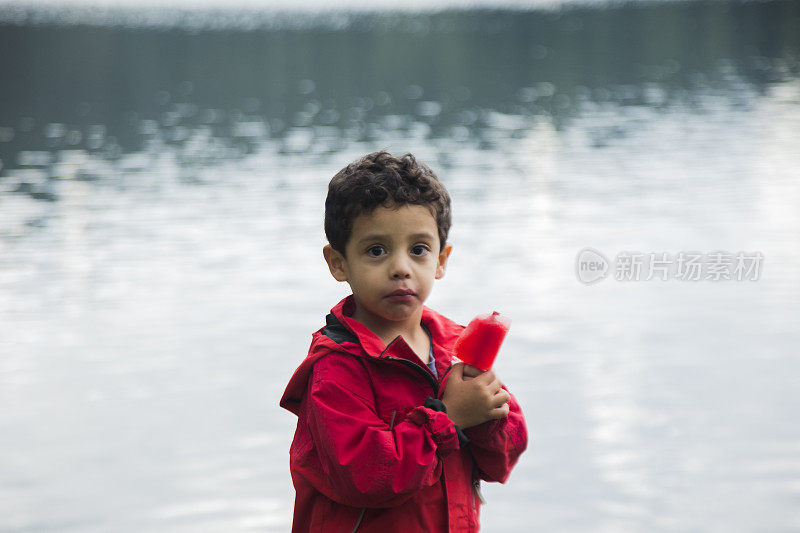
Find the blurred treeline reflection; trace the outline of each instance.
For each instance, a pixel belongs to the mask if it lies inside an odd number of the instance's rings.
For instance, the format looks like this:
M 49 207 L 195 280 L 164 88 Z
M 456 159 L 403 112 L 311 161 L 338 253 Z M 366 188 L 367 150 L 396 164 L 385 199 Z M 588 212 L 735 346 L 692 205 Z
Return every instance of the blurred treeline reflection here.
M 514 115 L 550 115 L 558 124 L 579 111 L 581 101 L 657 106 L 686 101 L 705 91 L 735 91 L 741 82 L 756 89 L 797 74 L 800 55 L 800 1 L 783 0 L 751 3 L 701 2 L 628 4 L 600 9 L 575 7 L 552 11 L 447 11 L 431 14 L 348 14 L 344 26 L 326 25 L 322 16 L 313 24 L 278 27 L 266 23 L 259 29 L 140 28 L 124 26 L 0 24 L 0 68 L 4 74 L 0 89 L 0 153 L 4 171 L 29 163 L 18 158 L 19 151 L 71 149 L 106 150 L 110 155 L 140 150 L 154 130 L 173 128 L 170 139 L 178 143 L 190 134 L 174 128 L 207 127 L 211 135 L 226 138 L 279 138 L 293 127 L 319 126 L 345 131 L 348 138 L 367 139 L 379 127 L 402 127 L 403 122 L 386 117 L 412 117 L 429 125 L 429 135 L 446 135 L 453 125 L 471 126 L 484 108 Z

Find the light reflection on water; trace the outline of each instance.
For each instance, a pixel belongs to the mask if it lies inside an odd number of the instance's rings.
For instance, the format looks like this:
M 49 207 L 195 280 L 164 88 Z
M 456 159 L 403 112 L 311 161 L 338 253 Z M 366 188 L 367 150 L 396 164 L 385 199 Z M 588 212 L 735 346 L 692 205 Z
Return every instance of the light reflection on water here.
M 436 169 L 454 197 L 454 250 L 446 277 L 438 283 L 428 305 L 463 323 L 486 309 L 500 309 L 515 320 L 497 368 L 526 411 L 532 443 L 506 486 L 486 486 L 485 531 L 718 531 L 789 530 L 800 527 L 800 432 L 797 420 L 799 362 L 794 354 L 800 313 L 799 243 L 800 163 L 800 83 L 795 75 L 761 86 L 728 73 L 724 89 L 690 90 L 675 102 L 645 82 L 609 96 L 596 89 L 571 89 L 566 114 L 511 106 L 457 105 L 425 96 L 429 87 L 408 85 L 398 96 L 420 104 L 377 111 L 381 95 L 322 118 L 324 104 L 302 101 L 279 134 L 278 117 L 239 117 L 227 135 L 213 131 L 214 111 L 176 106 L 155 122 L 137 120 L 143 146 L 129 150 L 113 126 L 49 122 L 42 135 L 59 143 L 16 152 L 0 183 L 0 529 L 78 531 L 286 531 L 291 517 L 292 496 L 287 454 L 295 419 L 277 407 L 278 398 L 328 309 L 346 293 L 329 275 L 321 257 L 323 204 L 328 180 L 343 164 L 371 150 L 411 151 Z M 605 282 L 587 287 L 575 279 L 574 256 L 586 245 L 606 252 L 760 251 L 766 256 L 762 278 L 755 282 Z M 518 106 L 554 96 L 554 88 L 539 81 L 511 91 Z M 182 123 L 195 110 L 208 124 Z M 69 132 L 80 130 L 80 140 L 70 147 Z M 625 102 L 625 95 L 646 95 L 641 101 Z

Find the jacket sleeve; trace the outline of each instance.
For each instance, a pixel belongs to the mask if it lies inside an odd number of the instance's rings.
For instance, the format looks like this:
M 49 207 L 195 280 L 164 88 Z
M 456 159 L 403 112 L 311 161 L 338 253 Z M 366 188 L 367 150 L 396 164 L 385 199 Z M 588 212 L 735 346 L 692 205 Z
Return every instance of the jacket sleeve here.
M 518 459 L 527 446 L 527 430 L 524 418 L 519 404 L 512 394 L 509 404 L 509 413 L 507 417 L 487 422 L 465 429 L 464 432 L 470 440 L 469 445 L 480 474 L 480 479 L 504 483 Z
M 455 427 L 446 414 L 421 406 L 415 408 L 401 420 L 391 426 L 379 417 L 374 405 L 374 395 L 368 385 L 368 374 L 359 361 L 351 356 L 332 354 L 318 361 L 311 375 L 305 401 L 305 416 L 322 473 L 310 481 L 321 492 L 336 502 L 355 507 L 389 507 L 401 504 L 423 487 L 435 484 L 441 473 L 441 457 L 459 448 Z

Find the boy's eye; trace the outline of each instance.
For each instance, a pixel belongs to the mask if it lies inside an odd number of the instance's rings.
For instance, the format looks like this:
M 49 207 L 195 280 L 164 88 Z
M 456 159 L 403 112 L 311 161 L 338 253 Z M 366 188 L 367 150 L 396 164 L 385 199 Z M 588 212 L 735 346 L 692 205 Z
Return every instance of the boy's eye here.
M 416 245 L 412 247 L 411 252 L 414 255 L 423 255 L 429 251 L 429 248 L 425 245 Z
M 384 254 L 385 250 L 383 246 L 377 245 L 375 245 L 368 248 L 366 252 L 368 256 L 373 257 L 377 257 Z

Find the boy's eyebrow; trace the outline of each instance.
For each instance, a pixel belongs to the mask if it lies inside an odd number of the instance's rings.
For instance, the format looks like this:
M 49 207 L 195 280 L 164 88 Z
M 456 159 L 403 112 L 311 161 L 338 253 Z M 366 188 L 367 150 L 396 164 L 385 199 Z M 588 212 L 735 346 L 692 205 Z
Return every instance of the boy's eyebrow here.
M 362 244 L 374 240 L 387 240 L 391 237 L 387 234 L 370 234 L 359 240 L 357 244 Z M 435 238 L 433 234 L 428 232 L 422 232 L 420 233 L 416 233 L 410 236 L 411 239 L 428 239 L 432 240 Z

